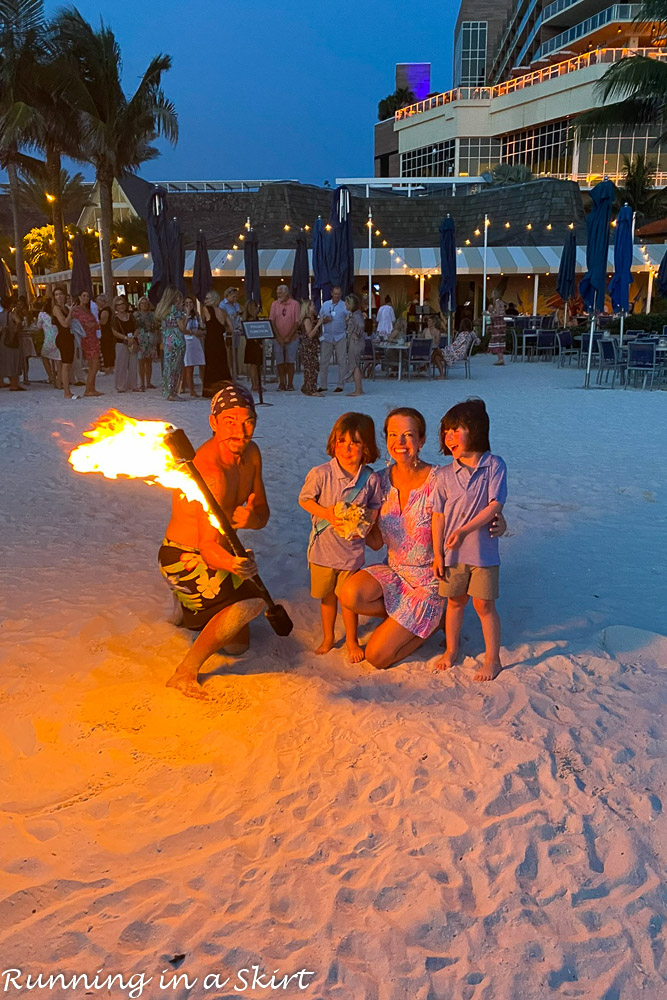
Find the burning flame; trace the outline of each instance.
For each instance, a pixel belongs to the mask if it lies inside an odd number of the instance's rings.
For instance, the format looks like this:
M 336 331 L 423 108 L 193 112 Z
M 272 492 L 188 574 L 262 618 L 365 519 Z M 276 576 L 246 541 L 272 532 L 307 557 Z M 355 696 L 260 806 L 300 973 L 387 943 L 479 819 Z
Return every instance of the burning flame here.
M 119 476 L 142 479 L 150 485 L 158 484 L 166 488 L 179 490 L 188 501 L 198 501 L 207 512 L 211 524 L 220 530 L 219 522 L 209 509 L 206 499 L 195 482 L 176 462 L 164 441 L 165 435 L 173 429 L 172 425 L 161 421 L 140 421 L 112 409 L 100 417 L 84 435 L 91 443 L 80 445 L 71 452 L 68 459 L 75 471 L 82 473 L 100 473 L 106 478 L 116 480 Z

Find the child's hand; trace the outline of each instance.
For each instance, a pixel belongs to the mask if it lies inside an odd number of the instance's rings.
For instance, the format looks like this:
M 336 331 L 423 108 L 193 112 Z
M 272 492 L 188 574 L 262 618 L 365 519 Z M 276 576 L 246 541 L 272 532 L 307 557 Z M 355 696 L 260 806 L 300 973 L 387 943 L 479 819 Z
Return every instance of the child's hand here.
M 466 537 L 465 533 L 461 528 L 451 533 L 446 542 L 446 547 L 450 549 L 455 549 L 460 547 Z
M 435 555 L 433 566 L 433 571 L 435 576 L 440 579 L 445 579 L 445 574 L 444 557 L 442 553 L 440 553 Z
M 339 526 L 340 522 L 335 512 L 335 505 L 324 509 L 325 511 L 324 518 L 330 522 L 335 529 Z

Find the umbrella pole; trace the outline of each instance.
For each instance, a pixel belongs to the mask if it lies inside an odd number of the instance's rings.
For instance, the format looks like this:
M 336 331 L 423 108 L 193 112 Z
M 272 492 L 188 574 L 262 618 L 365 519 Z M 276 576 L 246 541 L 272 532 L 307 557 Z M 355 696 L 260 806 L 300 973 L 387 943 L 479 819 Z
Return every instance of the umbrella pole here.
M 620 326 L 620 342 L 619 346 L 621 347 L 623 346 L 624 332 L 624 323 L 625 311 L 623 310 L 621 311 Z
M 590 388 L 590 374 L 592 359 L 593 336 L 595 324 L 595 307 L 593 310 L 591 317 L 591 322 L 589 334 L 589 339 L 587 361 L 585 381 L 585 388 Z
M 568 300 L 565 301 L 564 314 L 564 324 L 563 322 L 564 327 L 567 327 L 568 304 Z
M 451 310 L 448 310 L 447 321 L 447 334 L 448 346 L 452 345 L 451 344 L 451 321 L 452 315 Z

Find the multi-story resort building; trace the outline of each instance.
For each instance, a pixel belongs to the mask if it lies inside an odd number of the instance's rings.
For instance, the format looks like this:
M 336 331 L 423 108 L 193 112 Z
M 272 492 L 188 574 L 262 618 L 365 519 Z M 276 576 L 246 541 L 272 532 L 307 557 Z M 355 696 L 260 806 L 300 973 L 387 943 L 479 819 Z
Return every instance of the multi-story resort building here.
M 478 177 L 497 163 L 526 164 L 536 175 L 575 180 L 587 189 L 606 176 L 617 182 L 623 175 L 624 159 L 644 153 L 656 168 L 658 186 L 667 186 L 667 149 L 656 144 L 657 128 L 610 128 L 591 139 L 579 139 L 571 125 L 578 114 L 600 105 L 596 86 L 612 63 L 639 54 L 667 60 L 657 24 L 637 24 L 638 4 L 621 4 L 600 0 L 462 0 L 455 28 L 453 89 L 431 95 L 397 112 L 394 118 L 375 126 L 375 175 L 390 177 Z

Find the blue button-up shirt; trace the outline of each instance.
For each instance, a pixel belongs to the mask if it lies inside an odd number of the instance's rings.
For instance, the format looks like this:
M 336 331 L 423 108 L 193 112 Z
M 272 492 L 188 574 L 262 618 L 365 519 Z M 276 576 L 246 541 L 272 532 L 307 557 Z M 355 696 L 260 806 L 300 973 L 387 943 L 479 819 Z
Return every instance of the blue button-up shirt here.
M 486 451 L 482 456 L 477 466 L 472 468 L 455 459 L 451 464 L 438 470 L 436 490 L 433 503 L 434 513 L 444 513 L 444 541 L 455 530 L 462 527 L 494 501 L 505 504 L 507 496 L 506 467 L 503 459 Z M 500 565 L 498 539 L 489 535 L 489 524 L 468 535 L 458 549 L 445 549 L 445 566 L 469 565 L 482 567 Z
M 322 341 L 334 343 L 344 339 L 346 335 L 346 318 L 348 314 L 345 304 L 341 298 L 335 305 L 331 299 L 324 302 L 321 307 L 319 315 L 321 317 L 330 316 L 332 321 L 322 325 L 321 330 L 321 337 Z

